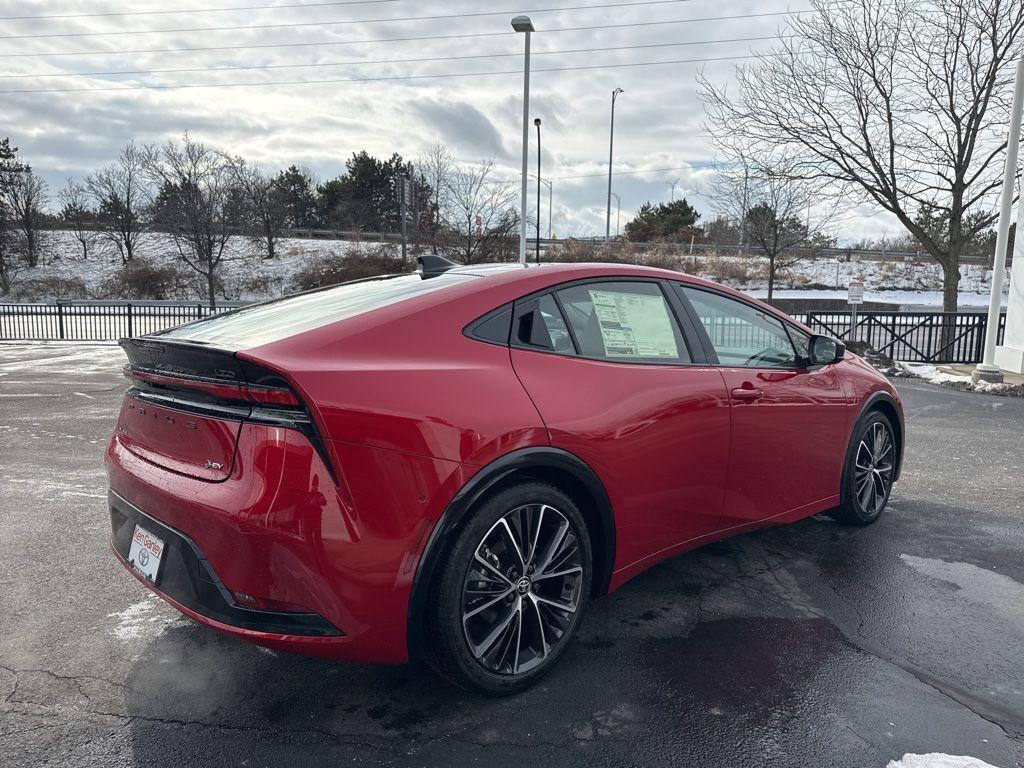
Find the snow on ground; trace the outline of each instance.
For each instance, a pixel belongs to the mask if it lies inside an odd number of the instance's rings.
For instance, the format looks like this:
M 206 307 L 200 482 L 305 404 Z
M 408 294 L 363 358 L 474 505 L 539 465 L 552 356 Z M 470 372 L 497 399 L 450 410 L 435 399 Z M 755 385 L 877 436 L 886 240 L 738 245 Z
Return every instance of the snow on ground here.
M 943 295 L 941 290 L 924 291 L 892 290 L 877 288 L 865 288 L 864 301 L 892 304 L 894 308 L 901 307 L 908 309 L 939 308 L 942 304 Z M 774 298 L 829 299 L 847 300 L 847 290 L 795 290 L 786 289 L 773 291 Z M 959 292 L 959 305 L 962 309 L 971 308 L 988 308 L 990 296 L 987 288 L 982 291 L 969 291 L 963 290 Z M 753 297 L 763 299 L 767 296 L 767 289 L 753 289 L 745 291 Z M 1004 307 L 1008 301 L 1004 292 L 1001 303 Z
M 941 307 L 942 269 L 926 257 L 912 261 L 846 261 L 842 255 L 803 260 L 779 278 L 777 297 L 846 298 L 846 285 L 852 280 L 863 280 L 867 300 L 916 307 Z M 332 240 L 281 239 L 276 260 L 263 259 L 259 246 L 243 238 L 236 238 L 228 245 L 228 258 L 224 263 L 223 275 L 226 297 L 256 301 L 293 291 L 292 276 L 313 258 L 389 246 Z M 97 241 L 88 260 L 82 258 L 79 245 L 70 232 L 57 231 L 46 234 L 42 265 L 33 270 L 22 270 L 15 281 L 81 280 L 90 298 L 110 298 L 104 285 L 115 276 L 122 263 L 108 242 Z M 680 254 L 685 268 L 702 277 L 711 278 L 761 297 L 766 296 L 766 259 L 755 256 L 722 256 L 697 252 L 690 254 L 684 248 Z M 979 265 L 963 266 L 960 300 L 964 306 L 986 306 L 990 288 L 990 271 Z M 157 263 L 174 259 L 172 243 L 166 235 L 149 235 L 140 245 L 139 254 Z M 202 298 L 202 287 L 198 278 L 185 295 L 173 297 L 192 300 Z
M 95 373 L 108 373 L 112 370 L 116 370 L 127 361 L 123 351 L 114 341 L 107 344 L 95 343 L 81 344 L 34 342 L 0 343 L 0 377 L 19 371 L 29 370 L 46 374 L 72 374 L 79 376 Z M 12 396 L 23 397 L 27 395 L 21 394 Z
M 920 754 L 905 754 L 901 760 L 894 760 L 889 762 L 886 768 L 997 768 L 979 759 L 971 757 L 955 756 L 940 753 Z
M 108 614 L 108 618 L 113 619 L 112 630 L 119 640 L 127 644 L 144 639 L 149 639 L 160 635 L 172 626 L 188 624 L 187 619 L 162 603 L 158 597 L 151 594 L 139 602 L 133 604 L 121 611 Z
M 959 369 L 949 366 L 907 362 L 898 362 L 897 365 L 909 374 L 926 380 L 934 384 L 953 387 L 959 389 L 997 395 L 1024 396 L 1024 385 L 1012 383 L 1003 383 L 999 384 L 980 381 L 974 382 L 971 374 Z

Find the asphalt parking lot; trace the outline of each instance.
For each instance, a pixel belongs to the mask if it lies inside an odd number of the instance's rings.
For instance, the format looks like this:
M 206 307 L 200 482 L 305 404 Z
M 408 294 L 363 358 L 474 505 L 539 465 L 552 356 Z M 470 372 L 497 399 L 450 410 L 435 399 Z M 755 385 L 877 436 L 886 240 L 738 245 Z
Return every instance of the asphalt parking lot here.
M 844 528 L 824 517 L 711 545 L 658 566 L 589 608 L 578 642 L 560 667 L 538 687 L 513 699 L 491 700 L 450 687 L 421 666 L 388 668 L 344 665 L 267 652 L 217 635 L 181 618 L 125 574 L 109 553 L 102 454 L 124 387 L 117 347 L 0 346 L 0 765 L 471 765 L 878 766 L 909 752 L 972 755 L 1002 768 L 1024 764 L 1024 400 L 963 393 L 914 382 L 899 383 L 910 427 L 904 474 L 884 519 L 869 529 Z

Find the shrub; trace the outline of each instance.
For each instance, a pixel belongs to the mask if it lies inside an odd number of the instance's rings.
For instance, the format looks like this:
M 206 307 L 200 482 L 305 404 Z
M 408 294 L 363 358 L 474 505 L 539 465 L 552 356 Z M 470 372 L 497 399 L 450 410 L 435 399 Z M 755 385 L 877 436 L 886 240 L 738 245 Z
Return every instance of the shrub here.
M 743 257 L 724 257 L 717 254 L 712 254 L 702 260 L 699 275 L 717 282 L 730 282 L 740 285 L 744 285 L 766 274 L 766 267 L 760 259 L 756 260 Z
M 583 241 L 570 238 L 564 241 L 554 252 L 554 261 L 560 262 L 583 263 L 638 263 L 638 251 L 637 247 L 629 243 L 614 241 L 607 244 L 593 241 Z
M 14 300 L 28 302 L 32 302 L 53 299 L 87 299 L 87 288 L 83 280 L 78 277 L 52 277 L 22 279 L 12 284 L 11 296 Z
M 358 246 L 341 255 L 333 253 L 321 254 L 313 257 L 292 275 L 292 288 L 300 292 L 360 279 L 391 274 L 402 274 L 412 271 L 411 265 L 403 263 L 395 248 L 391 246 L 384 246 L 374 249 Z
M 171 263 L 157 263 L 141 257 L 136 257 L 130 262 L 121 267 L 100 285 L 100 295 L 105 298 L 166 300 L 190 298 L 195 295 L 195 277 L 190 271 Z

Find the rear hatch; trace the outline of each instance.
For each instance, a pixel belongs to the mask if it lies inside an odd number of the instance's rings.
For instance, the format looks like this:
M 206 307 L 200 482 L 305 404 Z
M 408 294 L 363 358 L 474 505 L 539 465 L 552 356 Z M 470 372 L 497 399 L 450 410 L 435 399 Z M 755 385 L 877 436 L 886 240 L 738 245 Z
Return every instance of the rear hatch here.
M 125 396 L 117 427 L 117 438 L 127 450 L 156 465 L 180 474 L 214 482 L 226 480 L 232 472 L 238 439 L 243 422 L 273 423 L 307 432 L 320 448 L 311 419 L 286 381 L 277 374 L 236 358 L 232 352 L 183 341 L 148 337 L 121 341 L 129 360 L 123 371 L 132 384 Z
M 243 423 L 252 422 L 299 430 L 306 434 L 330 471 L 335 471 L 310 413 L 285 378 L 247 360 L 240 353 L 475 279 L 473 275 L 448 273 L 426 280 L 416 274 L 366 279 L 222 313 L 146 337 L 121 341 L 130 361 L 124 372 L 132 381 L 118 424 L 118 439 L 130 451 L 152 463 L 181 474 L 210 481 L 223 481 L 231 475 Z

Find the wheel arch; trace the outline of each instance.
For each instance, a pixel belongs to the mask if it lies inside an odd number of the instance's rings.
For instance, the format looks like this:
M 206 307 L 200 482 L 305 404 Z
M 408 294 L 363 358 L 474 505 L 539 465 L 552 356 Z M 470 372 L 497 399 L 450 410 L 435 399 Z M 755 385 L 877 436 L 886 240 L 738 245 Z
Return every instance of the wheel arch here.
M 894 482 L 899 479 L 902 470 L 904 447 L 904 423 L 902 409 L 897 399 L 887 391 L 879 390 L 870 395 L 861 403 L 859 412 L 851 427 L 841 480 L 840 495 L 845 494 L 847 474 L 849 467 L 851 453 L 854 449 L 853 442 L 854 432 L 863 417 L 873 411 L 879 412 L 888 419 L 893 428 L 897 446 Z
M 576 455 L 560 449 L 544 446 L 518 450 L 499 458 L 480 470 L 459 490 L 433 527 L 417 566 L 409 601 L 407 629 L 409 659 L 420 657 L 423 646 L 423 629 L 428 599 L 434 575 L 448 544 L 474 508 L 482 499 L 511 484 L 528 480 L 540 480 L 557 486 L 573 498 L 587 522 L 594 568 L 591 596 L 596 597 L 608 593 L 614 563 L 616 540 L 614 518 L 611 503 L 603 484 L 594 470 Z

